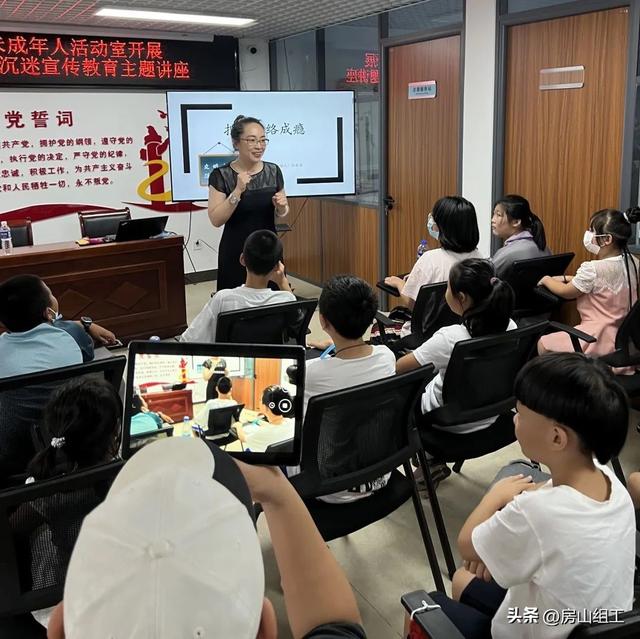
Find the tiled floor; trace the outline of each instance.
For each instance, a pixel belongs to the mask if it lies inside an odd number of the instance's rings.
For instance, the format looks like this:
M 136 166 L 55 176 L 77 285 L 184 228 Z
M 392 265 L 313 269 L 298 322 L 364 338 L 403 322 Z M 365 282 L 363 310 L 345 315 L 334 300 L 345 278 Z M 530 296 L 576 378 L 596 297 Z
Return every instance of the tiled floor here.
M 332 541 L 329 545 L 346 572 L 357 596 L 365 627 L 370 639 L 385 639 L 402 637 L 403 611 L 399 601 L 402 594 L 420 588 L 433 589 L 433 583 L 412 505 L 407 503 L 386 519 L 345 538 Z M 437 490 L 451 540 L 455 541 L 460 528 L 499 469 L 511 460 L 523 456 L 517 443 L 495 454 L 465 463 L 460 475 L 454 475 L 442 483 Z M 279 636 L 283 639 L 291 638 L 287 626 L 279 577 L 264 518 L 260 518 L 258 527 L 265 558 L 267 596 L 274 602 L 280 621 Z M 634 427 L 640 420 L 640 414 L 634 411 L 627 444 L 621 456 L 621 461 L 627 473 L 640 467 L 640 437 Z M 188 319 L 192 319 L 206 302 L 212 289 L 211 282 L 186 286 Z M 295 293 L 301 296 L 312 297 L 319 295 L 319 288 L 294 279 Z M 323 337 L 316 314 L 311 325 L 312 337 L 317 338 Z M 427 501 L 422 500 L 435 541 L 435 529 Z M 441 567 L 444 562 L 439 551 Z

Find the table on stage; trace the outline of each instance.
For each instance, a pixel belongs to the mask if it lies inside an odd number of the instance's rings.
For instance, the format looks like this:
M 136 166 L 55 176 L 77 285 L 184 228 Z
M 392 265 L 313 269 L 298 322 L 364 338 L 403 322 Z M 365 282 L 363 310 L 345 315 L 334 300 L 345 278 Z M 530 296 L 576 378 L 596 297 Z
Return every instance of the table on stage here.
M 37 245 L 29 247 L 14 248 L 11 255 L 0 255 L 0 282 L 19 274 L 36 274 L 44 280 L 58 300 L 61 312 L 65 319 L 78 319 L 82 316 L 87 316 L 112 331 L 125 343 L 133 339 L 147 339 L 154 334 L 166 339 L 181 333 L 186 327 L 186 316 L 183 253 L 183 238 L 178 235 L 159 239 L 111 243 L 81 247 L 74 242 Z

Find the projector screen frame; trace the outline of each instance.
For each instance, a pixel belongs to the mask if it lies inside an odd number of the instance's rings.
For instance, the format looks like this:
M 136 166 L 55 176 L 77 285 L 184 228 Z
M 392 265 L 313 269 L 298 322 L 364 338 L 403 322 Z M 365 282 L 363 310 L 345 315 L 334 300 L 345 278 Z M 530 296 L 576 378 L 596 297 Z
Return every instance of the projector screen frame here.
M 311 93 L 322 94 L 351 94 L 351 100 L 353 123 L 353 190 L 327 194 L 303 194 L 287 195 L 291 197 L 334 197 L 353 196 L 357 195 L 357 151 L 356 128 L 357 124 L 356 101 L 356 92 L 352 90 L 329 90 L 325 91 L 315 90 L 279 91 L 264 90 L 246 91 L 222 90 L 172 90 L 165 91 L 165 99 L 167 106 L 167 123 L 168 139 L 171 140 L 171 125 L 169 115 L 169 94 L 190 93 L 211 93 L 228 94 L 233 93 L 244 94 L 248 93 L 263 94 L 276 93 L 280 95 L 287 94 L 307 94 Z M 233 104 L 221 102 L 209 105 L 197 103 L 189 105 L 181 105 L 181 112 L 180 116 L 182 145 L 182 173 L 191 172 L 191 160 L 189 156 L 188 137 L 186 146 L 185 139 L 188 114 L 190 110 L 234 110 Z M 303 177 L 296 180 L 298 184 L 316 184 L 344 182 L 344 123 L 342 118 L 338 117 L 336 124 L 336 137 L 338 144 L 337 152 L 338 176 Z M 169 172 L 173 202 L 186 202 L 205 201 L 209 198 L 201 199 L 175 196 L 173 162 Z M 285 181 L 285 193 L 288 188 Z M 188 110 L 183 107 L 190 106 Z

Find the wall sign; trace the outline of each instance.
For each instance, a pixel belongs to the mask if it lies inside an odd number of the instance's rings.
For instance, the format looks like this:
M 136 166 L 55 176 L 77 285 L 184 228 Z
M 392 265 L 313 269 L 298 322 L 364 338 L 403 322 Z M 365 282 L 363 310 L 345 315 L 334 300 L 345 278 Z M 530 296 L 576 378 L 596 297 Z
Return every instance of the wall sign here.
M 365 52 L 361 67 L 350 67 L 346 69 L 344 82 L 348 85 L 378 85 L 379 81 L 379 53 L 375 52 Z M 348 88 L 354 88 L 352 86 Z
M 432 99 L 436 97 L 437 93 L 437 84 L 435 80 L 430 81 L 414 82 L 408 84 L 408 99 Z
M 237 38 L 216 36 L 213 42 L 171 41 L 87 36 L 53 35 L 0 32 L 0 85 L 104 85 L 125 87 L 199 88 L 239 89 Z

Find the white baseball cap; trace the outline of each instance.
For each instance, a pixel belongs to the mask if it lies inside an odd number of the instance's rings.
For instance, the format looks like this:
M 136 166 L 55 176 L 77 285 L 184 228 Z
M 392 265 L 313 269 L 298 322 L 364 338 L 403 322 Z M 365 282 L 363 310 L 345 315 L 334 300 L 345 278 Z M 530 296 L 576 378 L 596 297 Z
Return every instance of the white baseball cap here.
M 146 446 L 127 462 L 116 478 L 104 502 L 85 518 L 70 561 L 64 592 L 64 624 L 66 639 L 255 639 L 259 628 L 264 594 L 264 573 L 260 546 L 251 515 L 252 507 L 246 483 L 235 463 L 223 452 L 199 439 L 167 438 Z

